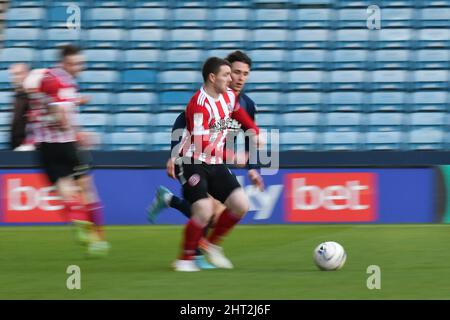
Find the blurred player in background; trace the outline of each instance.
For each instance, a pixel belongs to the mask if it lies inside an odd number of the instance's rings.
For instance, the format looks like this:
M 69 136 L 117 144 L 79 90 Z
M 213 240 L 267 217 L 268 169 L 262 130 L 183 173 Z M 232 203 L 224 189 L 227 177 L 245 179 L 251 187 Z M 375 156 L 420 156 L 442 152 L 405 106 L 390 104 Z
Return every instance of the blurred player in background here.
M 82 148 L 88 146 L 93 142 L 90 135 L 80 131 L 75 122 L 78 103 L 86 101 L 78 96 L 75 77 L 83 70 L 84 60 L 79 47 L 68 45 L 61 48 L 60 56 L 61 60 L 59 66 L 46 70 L 43 75 L 33 103 L 35 122 L 33 126 L 34 132 L 34 138 L 38 148 L 40 162 L 50 182 L 55 185 L 58 194 L 64 202 L 68 220 L 75 224 L 79 241 L 88 246 L 88 253 L 95 255 L 105 255 L 109 249 L 109 244 L 105 240 L 103 229 L 103 219 L 102 206 L 98 198 L 92 178 L 89 174 L 89 165 L 86 158 L 87 154 Z
M 234 266 L 225 256 L 219 244 L 224 236 L 238 223 L 248 210 L 248 199 L 242 187 L 224 162 L 227 155 L 224 151 L 226 137 L 233 118 L 245 129 L 252 129 L 256 135 L 252 137 L 259 137 L 259 130 L 244 109 L 240 107 L 237 94 L 228 87 L 231 82 L 231 65 L 228 61 L 215 57 L 206 60 L 202 70 L 204 84 L 191 99 L 186 109 L 186 127 L 188 134 L 185 138 L 180 157 L 175 160 L 175 172 L 182 186 L 184 198 L 191 204 L 191 217 L 185 229 L 182 254 L 174 264 L 175 271 L 196 271 L 200 270 L 193 260 L 204 230 L 213 216 L 214 204 L 211 196 L 224 204 L 225 208 L 218 218 L 212 231 L 202 245 L 202 249 L 206 252 L 210 261 L 217 267 L 230 269 Z
M 253 121 L 255 121 L 256 107 L 255 102 L 242 91 L 249 76 L 252 62 L 250 58 L 243 52 L 239 51 L 234 51 L 225 58 L 231 65 L 231 82 L 229 86 L 237 93 L 240 106 L 246 111 Z M 191 216 L 191 204 L 185 199 L 176 196 L 164 186 L 159 186 L 156 196 L 148 210 L 148 220 L 154 224 L 159 214 L 164 208 L 171 207 L 179 211 L 189 219 Z M 264 183 L 262 178 L 257 170 L 257 166 L 249 161 L 247 161 L 248 175 L 252 184 L 262 191 L 264 190 Z M 212 219 L 204 231 L 204 236 L 206 236 L 210 228 L 215 222 L 220 214 L 224 211 L 225 207 L 221 202 L 214 199 L 214 214 Z M 201 251 L 197 249 L 195 260 L 198 266 L 203 269 L 210 269 L 215 267 L 206 261 Z M 185 112 L 182 112 L 177 118 L 173 126 L 172 131 L 186 128 L 186 123 Z M 166 165 L 168 175 L 173 178 L 176 178 L 174 173 L 175 157 L 170 157 Z M 178 152 L 173 150 L 176 148 L 180 141 L 173 140 L 171 143 L 171 156 Z M 245 142 L 245 149 L 247 153 L 250 151 L 248 138 Z

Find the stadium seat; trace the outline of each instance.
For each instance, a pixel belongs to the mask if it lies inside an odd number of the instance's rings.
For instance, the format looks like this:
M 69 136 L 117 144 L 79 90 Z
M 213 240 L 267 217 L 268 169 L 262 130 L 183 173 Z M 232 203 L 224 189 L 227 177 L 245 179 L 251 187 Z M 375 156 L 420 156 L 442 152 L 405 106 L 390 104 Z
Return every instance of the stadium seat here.
M 367 28 L 367 23 L 368 15 L 366 11 L 359 8 L 355 8 L 351 9 L 347 8 L 348 9 L 343 9 L 337 10 L 336 28 L 357 28 L 361 29 L 363 28 Z
M 373 65 L 374 63 L 374 69 L 407 69 L 411 63 L 409 58 L 410 50 L 394 50 L 375 50 Z
M 291 71 L 287 72 L 288 80 L 286 84 L 288 90 L 323 90 L 323 83 L 326 78 L 324 72 L 320 71 Z
M 417 91 L 412 94 L 412 99 L 411 103 L 412 111 L 446 111 L 448 103 L 449 103 L 448 98 L 448 91 Z
M 379 92 L 375 92 L 371 93 L 370 98 L 370 110 L 373 112 L 384 111 L 403 112 L 405 107 L 406 100 L 406 96 L 405 92 L 395 91 L 381 91 Z
M 155 93 L 141 92 L 125 92 L 117 95 L 117 103 L 115 111 L 120 112 L 150 112 L 157 104 L 157 96 Z
M 124 69 L 158 69 L 160 66 L 160 51 L 158 50 L 146 49 L 148 50 L 136 50 L 130 49 L 132 50 L 124 50 L 123 55 L 124 59 L 122 63 Z
M 29 64 L 34 61 L 35 54 L 35 50 L 28 48 L 5 48 L 0 51 L 0 68 L 8 68 L 11 64 L 20 62 Z
M 425 2 L 417 1 L 416 4 L 417 8 L 424 9 L 422 8 L 435 7 L 440 7 L 438 8 L 446 7 L 450 7 L 450 4 L 449 0 L 430 0 Z
M 446 70 L 418 70 L 414 72 L 414 90 L 431 89 L 444 90 L 448 88 L 449 78 L 449 72 Z
M 105 8 L 97 8 L 89 9 L 87 12 L 88 20 L 87 18 L 88 27 L 93 29 L 96 28 L 122 28 L 126 26 L 127 18 L 129 14 L 126 9 L 122 8 Z
M 9 73 L 8 70 L 0 70 L 0 90 L 4 90 L 9 89 L 11 88 L 10 79 Z
M 164 56 L 165 62 L 164 69 L 169 70 L 177 69 L 192 70 L 196 71 L 201 70 L 202 65 L 204 61 L 203 54 L 202 50 L 196 50 L 192 49 L 184 50 L 180 50 L 174 49 L 176 50 L 168 50 L 164 51 Z M 213 54 L 210 56 L 214 56 Z
M 252 71 L 250 75 L 250 79 L 248 83 L 246 83 L 246 90 L 280 90 L 282 82 L 282 72 L 278 71 L 260 71 Z
M 168 1 L 154 0 L 133 0 L 135 1 L 131 1 L 130 6 L 133 8 L 138 8 L 142 9 L 147 8 L 151 8 L 168 7 L 169 3 Z
M 335 31 L 335 36 L 332 43 L 335 49 L 367 49 L 369 46 L 369 30 L 365 29 L 343 29 Z
M 199 28 L 206 29 L 208 26 L 208 14 L 207 9 L 203 8 L 181 8 L 177 9 L 171 10 L 171 15 L 172 19 L 171 23 L 171 27 L 176 28 Z
M 161 93 L 158 106 L 160 111 L 184 111 L 187 105 L 192 97 L 194 93 L 191 91 L 167 91 Z
M 108 92 L 98 92 L 94 91 L 90 92 L 83 92 L 83 95 L 89 96 L 90 100 L 87 104 L 80 106 L 81 112 L 107 112 L 111 111 L 111 104 L 116 101 L 115 98 L 115 94 Z
M 331 65 L 330 68 L 335 70 L 340 69 L 363 69 L 367 68 L 368 61 L 368 57 L 369 53 L 365 50 L 356 50 L 353 49 L 349 50 L 333 50 L 332 53 Z M 325 62 L 329 62 L 329 59 L 324 59 Z
M 289 11 L 286 9 L 257 9 L 252 12 L 252 17 L 254 18 L 252 22 L 252 27 L 257 29 L 262 28 L 282 28 L 284 29 L 289 28 L 290 21 L 289 16 Z
M 86 90 L 94 90 L 113 91 L 116 87 L 118 79 L 118 72 L 114 71 L 83 71 L 80 76 L 80 85 L 81 89 Z
M 329 86 L 331 90 L 364 90 L 367 84 L 366 75 L 365 71 L 361 70 L 336 70 L 338 71 L 333 71 L 326 77 L 323 79 L 329 81 Z
M 279 113 L 271 113 L 257 112 L 255 116 L 255 121 L 259 127 L 268 128 L 280 128 L 281 124 L 279 120 L 278 121 Z
M 109 115 L 105 113 L 81 113 L 77 114 L 77 121 L 78 125 L 82 127 L 82 129 L 84 129 L 90 132 L 104 132 L 106 131 L 106 127 L 110 124 Z
M 370 131 L 400 131 L 402 126 L 406 124 L 405 121 L 405 113 L 399 112 L 376 112 L 368 114 L 367 125 Z
M 361 113 L 355 112 L 327 112 L 323 120 L 325 125 L 329 128 L 333 127 L 336 131 L 358 131 L 358 127 L 362 124 L 363 118 Z
M 147 113 L 136 113 L 127 112 L 123 113 L 118 113 L 114 115 L 114 121 L 113 119 L 114 127 L 115 132 L 145 132 L 149 130 L 150 124 L 150 115 Z
M 157 128 L 158 130 L 151 133 L 150 140 L 151 145 L 150 146 L 150 150 L 170 150 L 171 142 L 172 137 L 170 128 L 166 128 L 166 129 L 159 127 L 161 128 Z
M 444 27 L 448 28 L 449 26 L 450 8 L 426 8 L 418 10 L 419 16 L 419 21 L 421 28 L 425 28 Z
M 434 49 L 426 49 L 424 50 L 418 50 L 414 60 L 416 69 L 450 69 L 450 50 Z
M 201 87 L 202 83 L 202 79 L 201 74 L 197 71 L 165 71 L 159 73 L 159 85 L 162 90 L 189 90 L 193 92 L 197 89 Z
M 365 134 L 364 143 L 364 149 L 369 150 L 398 150 L 402 149 L 402 146 L 405 139 L 405 134 L 401 131 L 370 131 Z
M 6 132 L 0 132 L 0 150 L 6 150 L 10 148 L 9 145 L 10 137 L 10 133 Z
M 265 92 L 260 91 L 254 92 L 246 91 L 246 94 L 255 102 L 257 111 L 261 111 L 262 112 L 267 111 L 278 112 L 280 109 L 279 99 L 280 93 L 275 91 L 263 91 Z
M 244 1 L 238 0 L 216 0 L 212 2 L 212 4 L 214 7 L 215 8 L 246 8 L 250 7 L 252 4 L 251 0 L 242 0 Z
M 443 112 L 415 112 L 410 114 L 410 125 L 415 127 L 418 126 L 424 126 L 437 127 L 447 125 L 446 121 L 447 119 L 447 114 Z
M 294 112 L 315 111 L 321 111 L 322 97 L 321 93 L 317 92 L 291 92 L 282 96 L 283 101 L 286 105 L 286 112 Z M 277 105 L 273 110 L 275 111 L 279 109 Z
M 414 15 L 414 10 L 411 8 L 383 8 L 381 14 L 381 28 L 412 28 L 416 26 L 416 21 Z
M 13 0 L 9 1 L 10 8 L 23 7 L 28 7 L 26 8 L 35 7 L 44 7 L 46 2 L 46 0 Z
M 328 131 L 323 133 L 322 137 L 323 149 L 326 150 L 332 150 L 336 151 L 340 150 L 345 151 L 357 150 L 361 148 L 360 142 L 361 136 L 360 132 L 346 131 Z
M 411 79 L 411 73 L 405 70 L 379 70 L 371 72 L 371 80 L 370 85 L 373 90 L 408 90 Z
M 202 49 L 206 46 L 205 41 L 211 37 L 214 41 L 214 35 L 215 31 L 212 31 L 212 36 L 210 30 L 208 33 L 208 38 L 205 37 L 205 30 L 199 29 L 192 29 L 185 28 L 181 29 L 172 29 L 169 36 L 170 42 L 168 43 L 169 49 Z
M 381 0 L 380 5 L 381 3 L 380 7 L 385 8 L 389 8 L 406 7 L 410 7 L 414 5 L 414 1 L 406 0 Z
M 348 111 L 359 112 L 363 111 L 364 102 L 366 101 L 366 97 L 362 92 L 354 91 L 349 91 L 347 92 L 343 91 L 339 92 L 331 92 L 328 97 L 326 104 L 326 111 Z
M 309 28 L 328 28 L 332 25 L 330 24 L 331 18 L 331 10 L 327 9 L 314 9 L 304 8 L 297 10 L 295 10 L 295 14 L 294 27 L 298 29 Z
M 377 49 L 396 49 L 400 48 L 409 49 L 411 46 L 412 33 L 413 31 L 412 29 L 400 28 L 383 28 L 379 30 L 378 29 L 375 35 L 376 39 L 375 44 Z
M 131 150 L 142 151 L 146 149 L 146 138 L 147 134 L 143 132 L 115 132 L 110 134 L 109 145 L 109 150 Z
M 289 43 L 290 48 L 304 49 L 326 49 L 328 45 L 329 41 L 328 36 L 329 38 L 329 30 L 317 29 L 313 29 L 309 30 L 298 30 L 294 31 L 293 37 L 288 37 Z
M 12 113 L 10 112 L 0 112 L 0 131 L 10 131 L 11 125 Z
M 305 129 L 300 131 L 296 131 L 290 130 L 285 132 L 281 132 L 280 136 L 281 148 L 282 151 L 293 150 L 300 150 L 311 151 L 316 149 L 317 143 L 317 132 L 312 128 L 308 128 L 310 129 Z
M 285 66 L 286 60 L 286 52 L 283 50 L 278 50 L 256 50 L 248 51 L 247 54 L 251 57 L 252 61 L 252 69 L 259 70 L 283 70 Z
M 418 30 L 418 35 L 417 44 L 418 48 L 439 48 L 446 49 L 450 47 L 450 29 L 446 28 L 431 28 L 429 29 L 422 29 Z
M 288 61 L 288 65 L 290 70 L 306 69 L 325 69 L 328 61 L 327 57 L 327 53 L 325 50 L 309 49 L 302 49 L 298 50 L 293 50 L 285 54 L 290 56 L 290 58 Z
M 152 70 L 123 70 L 122 73 L 122 81 L 120 91 L 134 90 L 151 90 L 155 89 L 156 76 L 156 72 Z
M 425 128 L 421 128 L 413 129 L 409 132 L 409 136 L 408 145 L 409 149 L 431 150 L 442 149 L 445 143 L 445 130 L 441 128 L 437 127 L 438 128 L 432 127 L 427 127 Z
M 84 50 L 84 54 L 86 58 L 87 69 L 118 69 L 119 64 L 121 59 L 120 51 L 116 50 L 102 49 L 95 49 L 91 50 Z
M 25 47 L 38 48 L 42 40 L 39 35 L 41 33 L 41 29 L 35 28 L 7 28 L 4 32 L 4 40 L 3 47 Z
M 128 31 L 129 35 L 127 44 L 129 48 L 134 49 L 157 49 L 163 46 L 162 45 L 163 39 L 166 39 L 166 35 L 164 35 L 164 29 L 133 29 Z
M 6 11 L 6 26 L 9 28 L 36 28 L 40 26 L 43 20 L 45 20 L 45 12 L 43 8 L 12 8 Z
M 251 40 L 250 44 L 253 49 L 282 49 L 286 47 L 286 43 L 288 35 L 288 31 L 284 29 L 255 29 L 251 34 Z M 235 46 L 238 48 L 240 46 Z
M 211 36 L 211 49 L 227 49 L 246 48 L 247 35 L 248 31 L 247 29 L 213 29 Z
M 162 113 L 158 113 L 153 116 L 152 126 L 164 127 L 168 127 L 172 128 L 173 125 L 175 121 L 180 114 L 180 112 L 164 112 Z
M 9 91 L 0 91 L 0 110 L 3 111 L 8 111 L 13 109 L 13 92 Z M 0 80 L 1 78 L 1 70 L 0 72 Z M 1 81 L 0 84 L 1 86 Z
M 364 8 L 364 11 L 369 5 L 373 4 L 370 1 L 366 0 L 343 0 L 339 1 L 333 1 L 339 9 L 340 8 Z M 299 0 L 301 1 L 303 0 Z
M 248 20 L 249 10 L 244 8 L 220 8 L 214 10 L 212 14 L 213 18 L 211 22 L 213 28 L 248 28 L 249 24 Z
M 118 49 L 122 48 L 122 42 L 124 39 L 124 30 L 120 29 L 97 29 L 87 30 L 87 38 L 84 42 L 84 47 L 94 49 L 98 48 L 99 49 Z M 132 37 L 130 41 L 133 41 Z
M 131 15 L 132 19 L 129 21 L 131 28 L 162 28 L 166 27 L 169 14 L 169 11 L 165 8 L 136 8 L 131 10 Z
M 39 61 L 40 65 L 37 67 L 42 67 L 46 68 L 54 66 L 59 60 L 59 50 L 57 49 L 42 49 L 44 50 L 39 50 L 40 57 L 38 61 Z
M 45 47 L 49 49 L 57 47 L 68 44 L 80 44 L 81 38 L 81 31 L 74 29 L 70 29 L 63 28 L 59 29 L 48 29 L 46 33 Z
M 315 112 L 291 112 L 282 114 L 283 121 L 280 123 L 276 115 L 272 116 L 273 121 L 280 126 L 287 127 L 285 126 L 294 127 L 316 127 L 320 125 L 321 113 Z
M 105 7 L 109 8 L 110 7 L 114 8 L 115 7 L 119 7 L 126 6 L 126 3 L 129 1 L 127 0 L 88 0 L 86 1 L 91 1 L 91 5 L 94 7 Z
M 47 13 L 46 28 L 67 28 L 69 24 L 74 27 L 78 27 L 74 24 L 78 23 L 82 26 L 84 21 L 84 17 L 83 12 L 84 8 L 80 8 L 78 2 L 76 8 L 73 3 L 60 3 L 58 4 L 54 3 L 47 9 Z M 80 20 L 78 21 L 76 20 L 74 14 L 79 12 L 80 16 Z
M 177 8 L 203 8 L 208 5 L 208 2 L 204 0 L 184 0 L 182 1 L 174 1 L 170 4 L 174 7 Z

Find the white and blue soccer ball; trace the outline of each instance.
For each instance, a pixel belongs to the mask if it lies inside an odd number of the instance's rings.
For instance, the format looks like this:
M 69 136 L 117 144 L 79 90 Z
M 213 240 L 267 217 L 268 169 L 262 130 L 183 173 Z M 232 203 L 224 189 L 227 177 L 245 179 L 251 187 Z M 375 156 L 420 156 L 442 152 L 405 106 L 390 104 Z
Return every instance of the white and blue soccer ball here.
M 336 242 L 331 241 L 327 242 L 324 242 L 318 245 L 315 249 L 313 255 L 314 261 L 318 268 L 324 271 L 330 271 L 337 270 L 341 269 L 344 265 L 346 261 L 347 256 L 343 246 Z

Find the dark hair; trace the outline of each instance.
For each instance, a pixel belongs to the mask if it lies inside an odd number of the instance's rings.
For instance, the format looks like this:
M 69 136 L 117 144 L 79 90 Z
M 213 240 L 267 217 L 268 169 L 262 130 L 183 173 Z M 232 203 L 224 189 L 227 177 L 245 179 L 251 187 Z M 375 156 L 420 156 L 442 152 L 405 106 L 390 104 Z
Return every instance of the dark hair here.
M 252 62 L 251 58 L 248 55 L 241 51 L 237 50 L 229 54 L 225 59 L 226 60 L 231 64 L 235 62 L 242 62 L 246 64 L 251 68 Z
M 82 51 L 80 47 L 73 45 L 64 45 L 60 47 L 60 59 L 62 60 L 68 56 L 79 54 Z
M 230 63 L 224 59 L 223 59 L 216 57 L 209 57 L 205 62 L 202 69 L 202 74 L 205 84 L 207 80 L 210 73 L 217 74 L 219 71 L 221 66 L 225 65 L 231 67 Z

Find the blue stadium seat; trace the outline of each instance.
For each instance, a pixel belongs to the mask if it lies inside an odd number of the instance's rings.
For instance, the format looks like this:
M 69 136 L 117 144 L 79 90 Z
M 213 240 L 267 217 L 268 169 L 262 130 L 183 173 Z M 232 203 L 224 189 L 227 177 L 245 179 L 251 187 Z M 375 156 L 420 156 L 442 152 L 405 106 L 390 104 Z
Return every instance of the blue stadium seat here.
M 169 12 L 166 8 L 135 8 L 137 9 L 132 9 L 131 14 L 132 18 L 129 22 L 132 28 L 165 28 L 167 23 Z
M 281 49 L 286 47 L 286 43 L 288 36 L 288 31 L 284 29 L 254 29 L 251 35 L 251 45 L 253 49 Z
M 449 103 L 448 98 L 448 93 L 445 91 L 420 91 L 412 93 L 412 97 L 411 106 L 413 111 L 446 111 L 448 103 Z
M 86 63 L 88 69 L 117 69 L 121 59 L 120 51 L 112 49 L 113 50 L 105 49 L 96 49 L 92 50 L 85 50 L 84 53 L 86 57 Z
M 327 100 L 326 107 L 327 111 L 346 111 L 361 112 L 363 109 L 364 101 L 366 101 L 366 97 L 363 92 L 353 91 L 339 91 L 337 92 L 331 92 L 328 97 L 328 102 Z
M 257 9 L 252 11 L 252 15 L 253 19 L 252 24 L 253 28 L 289 28 L 290 21 L 289 16 L 289 11 L 286 9 Z
M 400 28 L 383 28 L 376 31 L 376 36 L 377 40 L 375 43 L 377 49 L 387 49 L 400 48 L 409 49 L 411 46 L 412 33 L 413 31 L 412 29 Z
M 55 65 L 59 60 L 59 50 L 57 49 L 45 49 L 39 51 L 40 55 L 39 61 L 40 63 L 40 67 L 51 67 Z
M 300 150 L 311 151 L 316 149 L 317 141 L 318 140 L 316 130 L 313 128 L 304 128 L 306 129 L 296 131 L 290 130 L 285 132 L 281 132 L 280 136 L 281 148 L 282 151 L 293 150 Z
M 124 59 L 122 63 L 124 69 L 158 69 L 160 66 L 160 50 L 144 49 L 139 49 L 135 50 L 131 49 L 132 50 L 123 50 L 124 55 Z
M 122 82 L 120 90 L 124 91 L 129 90 L 152 90 L 155 88 L 156 76 L 156 72 L 152 70 L 124 70 L 122 73 Z
M 250 81 L 246 85 L 247 90 L 280 90 L 282 83 L 282 72 L 278 71 L 259 71 L 257 70 L 252 72 L 250 75 Z
M 89 28 L 122 28 L 126 25 L 128 14 L 127 10 L 123 8 L 105 8 L 97 8 L 89 9 L 87 12 L 88 19 L 87 20 Z
M 165 90 L 189 90 L 194 91 L 200 87 L 202 83 L 202 78 L 200 72 L 196 71 L 166 71 L 159 73 L 159 83 L 160 89 Z
M 329 76 L 328 76 L 323 79 L 329 81 L 329 85 L 331 90 L 364 90 L 367 84 L 365 71 L 361 70 L 339 70 L 330 72 Z
M 118 113 L 114 115 L 114 121 L 113 119 L 114 127 L 116 132 L 146 132 L 150 126 L 150 115 L 147 113 L 136 113 L 127 112 L 123 113 Z
M 424 126 L 437 127 L 447 125 L 447 114 L 443 112 L 415 112 L 410 114 L 410 125 L 415 127 L 418 126 Z
M 78 125 L 82 127 L 84 129 L 90 132 L 105 132 L 106 128 L 109 124 L 110 123 L 109 119 L 109 115 L 105 113 L 81 113 L 77 114 L 77 121 Z
M 261 127 L 266 128 L 277 128 L 281 127 L 281 123 L 278 119 L 279 115 L 279 113 L 269 113 L 259 112 L 255 115 L 255 119 L 257 124 L 261 129 Z
M 167 91 L 161 93 L 159 102 L 158 106 L 161 111 L 184 111 L 187 105 L 192 97 L 194 93 L 191 91 Z
M 364 145 L 364 149 L 369 150 L 398 150 L 402 149 L 402 145 L 405 139 L 405 134 L 401 131 L 370 131 L 366 133 L 365 138 Z
M 407 7 L 415 6 L 414 5 L 414 1 L 408 0 L 381 0 L 380 7 L 385 8 Z
M 365 9 L 361 9 L 359 8 L 357 9 L 341 9 L 337 11 L 336 28 L 367 28 L 367 23 L 368 15 Z
M 248 29 L 213 29 L 211 37 L 211 48 L 216 49 L 229 49 L 244 48 L 246 47 L 247 35 Z M 209 39 L 209 33 L 208 36 Z
M 325 50 L 311 49 L 301 49 L 299 50 L 293 50 L 287 53 L 291 57 L 288 61 L 288 65 L 290 70 L 303 69 L 320 69 L 325 68 L 328 61 L 327 57 L 327 53 Z
M 8 111 L 13 109 L 13 92 L 9 91 L 0 91 L 0 110 L 3 111 Z M 0 71 L 0 81 L 1 81 L 1 77 L 2 71 Z M 1 86 L 1 82 L 0 83 Z
M 418 70 L 414 72 L 414 88 L 417 90 L 427 89 L 431 89 L 444 90 L 448 88 L 449 76 L 449 72 L 446 70 Z
M 323 149 L 327 150 L 344 151 L 356 150 L 360 149 L 361 145 L 360 146 L 361 140 L 361 136 L 360 132 L 354 131 L 328 131 L 323 133 Z
M 259 70 L 283 70 L 286 62 L 286 52 L 283 50 L 278 50 L 253 50 L 246 53 L 251 57 L 252 61 L 252 69 Z
M 334 2 L 334 0 L 293 0 L 292 3 L 294 3 L 296 5 L 332 5 Z
M 0 112 L 0 131 L 10 131 L 11 126 L 12 114 L 11 112 Z
M 39 35 L 42 29 L 34 28 L 7 28 L 4 32 L 4 40 L 3 47 L 28 47 L 35 48 L 39 47 L 40 43 L 41 43 L 41 39 Z
M 46 0 L 11 0 L 9 4 L 11 8 L 22 7 L 28 7 L 26 8 L 33 7 L 41 7 L 45 6 L 46 2 Z
M 10 8 L 6 13 L 6 26 L 9 28 L 35 28 L 40 26 L 43 20 L 45 20 L 45 11 L 41 8 Z
M 410 66 L 410 61 L 409 57 L 410 51 L 408 50 L 395 50 L 389 49 L 391 50 L 376 50 L 374 56 L 374 61 L 373 61 L 375 69 L 406 69 Z
M 80 80 L 80 85 L 81 89 L 86 90 L 96 90 L 113 91 L 115 88 L 119 79 L 118 78 L 118 72 L 114 71 L 85 71 L 81 73 Z
M 96 48 L 101 49 L 117 49 L 122 48 L 122 41 L 125 40 L 124 35 L 125 31 L 121 29 L 108 29 L 106 28 L 102 29 L 101 28 L 97 29 L 87 30 L 87 38 L 84 44 L 84 47 L 94 49 Z M 130 40 L 133 41 L 132 37 Z
M 35 50 L 28 48 L 6 48 L 0 51 L 0 68 L 8 68 L 10 64 L 21 62 L 24 63 L 32 63 L 34 60 L 35 54 Z
M 212 5 L 216 8 L 247 8 L 251 6 L 252 5 L 251 0 L 216 0 L 212 2 Z
M 80 44 L 81 36 L 81 31 L 74 29 L 70 29 L 63 28 L 59 29 L 47 29 L 46 35 L 46 39 L 45 44 L 46 48 L 53 48 L 64 45 L 69 44 Z
M 254 92 L 247 92 L 246 90 L 246 94 L 256 103 L 256 108 L 258 112 L 261 111 L 261 112 L 266 111 L 278 112 L 280 110 L 279 99 L 280 93 L 275 91 L 271 92 L 271 91 L 260 92 L 262 91 Z
M 381 91 L 379 92 L 375 92 L 371 93 L 370 98 L 370 105 L 371 111 L 375 112 L 382 111 L 389 111 L 400 112 L 405 111 L 406 105 L 406 96 L 405 92 L 395 91 Z
M 146 149 L 146 138 L 148 134 L 141 132 L 115 132 L 110 134 L 109 145 L 110 143 L 109 150 L 131 150 L 142 151 Z
M 131 3 L 129 5 L 134 8 L 151 8 L 168 7 L 169 5 L 169 1 L 153 0 L 133 0 L 135 1 L 131 1 Z
M 174 49 L 201 49 L 205 47 L 205 39 L 206 41 L 205 32 L 207 30 L 197 29 L 190 29 L 184 28 L 182 29 L 174 29 L 170 31 L 170 38 L 169 36 L 170 41 L 168 44 L 169 48 Z M 214 41 L 214 36 L 215 30 L 212 35 L 210 30 L 208 33 L 208 39 L 212 38 Z
M 207 9 L 203 8 L 182 8 L 180 9 L 175 9 L 171 11 L 172 19 L 171 23 L 171 27 L 176 28 L 202 28 L 204 29 L 208 27 L 208 16 Z
M 416 6 L 419 8 L 438 7 L 440 8 L 443 7 L 450 7 L 450 1 L 448 0 L 431 0 L 424 2 L 418 1 L 416 2 Z
M 368 51 L 364 50 L 347 50 L 333 50 L 332 53 L 333 56 L 331 61 L 332 61 L 331 69 L 363 69 L 367 68 L 368 55 Z M 330 60 L 324 58 L 325 62 L 329 62 Z
M 287 86 L 288 90 L 323 90 L 323 83 L 325 79 L 324 76 L 325 76 L 324 72 L 320 71 L 291 71 L 287 72 L 288 80 L 285 86 Z
M 81 112 L 107 112 L 111 111 L 111 104 L 115 102 L 115 94 L 108 92 L 97 92 L 95 91 L 89 92 L 82 92 L 85 94 L 91 99 L 87 104 L 80 106 Z
M 415 28 L 416 22 L 414 15 L 414 10 L 411 8 L 384 8 L 381 12 L 381 28 Z
M 421 28 L 447 27 L 448 28 L 449 26 L 450 8 L 425 8 L 417 11 L 420 16 L 420 20 L 419 20 Z
M 401 131 L 401 126 L 406 124 L 405 121 L 405 113 L 399 112 L 377 112 L 368 114 L 367 126 L 369 127 L 370 131 Z
M 413 129 L 409 132 L 409 136 L 408 145 L 409 149 L 433 150 L 443 149 L 445 142 L 445 129 L 437 127 L 427 127 L 423 128 L 419 128 Z
M 117 99 L 117 112 L 148 112 L 152 110 L 157 104 L 157 96 L 155 93 L 141 92 L 126 92 L 118 94 Z
M 61 3 L 57 4 L 53 3 L 47 10 L 47 15 L 46 28 L 67 28 L 68 24 L 73 25 L 78 22 L 80 23 L 80 27 L 83 26 L 83 9 L 79 7 L 73 7 L 73 3 Z M 80 16 L 80 21 L 76 21 L 73 15 L 79 10 Z M 79 6 L 79 4 L 76 5 Z
M 333 45 L 336 49 L 367 49 L 369 46 L 369 30 L 365 29 L 342 29 L 336 31 L 334 40 Z
M 157 131 L 151 133 L 150 138 L 150 150 L 170 150 L 171 140 L 172 137 L 170 128 L 165 129 L 160 127 Z
M 333 127 L 336 131 L 358 131 L 358 127 L 362 124 L 363 120 L 362 114 L 357 112 L 327 112 L 323 120 L 325 125 L 329 128 Z
M 411 79 L 411 75 L 408 71 L 404 70 L 378 70 L 372 72 L 371 75 L 372 79 L 371 80 L 370 85 L 373 90 L 408 90 Z
M 289 112 L 282 115 L 283 120 L 281 124 L 279 120 L 277 115 L 272 116 L 273 121 L 279 125 L 285 127 L 285 126 L 296 127 L 315 127 L 320 125 L 321 113 L 315 112 Z M 259 126 L 259 121 L 258 124 Z
M 291 48 L 306 49 L 326 49 L 328 45 L 329 41 L 328 36 L 328 30 L 316 29 L 312 29 L 310 30 L 298 30 L 294 31 L 294 36 L 289 38 L 290 42 L 289 44 Z
M 333 1 L 338 8 L 358 8 L 356 7 L 364 8 L 364 11 L 369 5 L 373 4 L 370 1 L 366 0 L 342 0 L 340 1 Z
M 450 29 L 446 28 L 430 28 L 428 29 L 420 29 L 418 32 L 417 46 L 420 48 L 450 48 Z
M 9 73 L 8 70 L 0 70 L 0 90 L 4 90 L 9 89 L 11 88 L 10 79 Z
M 209 5 L 207 0 L 184 0 L 182 1 L 174 1 L 170 4 L 174 7 L 177 8 L 203 8 Z
M 164 30 L 162 29 L 133 29 L 129 31 L 129 35 L 127 44 L 129 48 L 138 49 L 153 49 L 162 47 L 163 39 L 165 39 Z
M 213 18 L 211 22 L 213 28 L 246 28 L 249 26 L 248 17 L 248 9 L 242 8 L 220 8 L 214 10 L 212 14 Z
M 298 29 L 307 28 L 328 28 L 332 25 L 330 24 L 331 18 L 331 9 L 312 9 L 306 8 L 304 9 L 295 10 L 295 14 L 294 27 Z
M 0 132 L 0 150 L 6 150 L 10 148 L 9 144 L 10 138 L 10 133 L 5 131 L 6 132 Z
M 425 49 L 423 50 L 418 50 L 415 57 L 414 61 L 417 69 L 450 69 L 450 50 L 432 49 Z
M 201 70 L 202 65 L 204 61 L 203 56 L 203 51 L 201 50 L 190 49 L 184 50 L 180 50 L 174 49 L 176 50 L 168 50 L 164 51 L 165 63 L 164 68 L 168 70 L 178 69 L 193 70 L 197 70 L 195 71 Z
M 286 108 L 285 106 L 287 112 L 292 112 L 297 111 L 295 112 L 312 111 L 321 111 L 321 99 L 322 95 L 318 92 L 292 92 L 287 94 L 283 95 L 283 102 L 286 103 Z M 281 110 L 281 108 L 277 106 L 277 109 L 273 110 Z
M 152 123 L 152 126 L 164 127 L 168 127 L 172 128 L 173 125 L 175 121 L 180 114 L 180 112 L 161 112 L 163 113 L 158 113 L 154 115 Z

